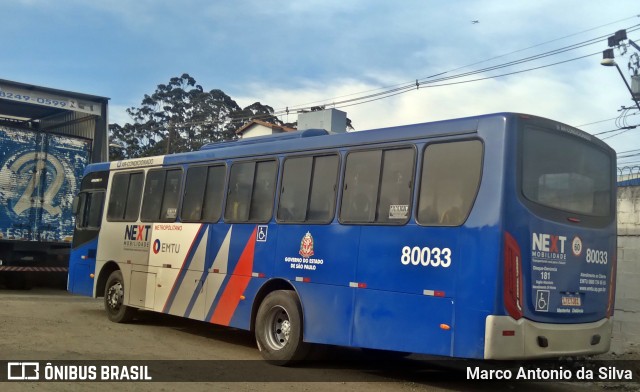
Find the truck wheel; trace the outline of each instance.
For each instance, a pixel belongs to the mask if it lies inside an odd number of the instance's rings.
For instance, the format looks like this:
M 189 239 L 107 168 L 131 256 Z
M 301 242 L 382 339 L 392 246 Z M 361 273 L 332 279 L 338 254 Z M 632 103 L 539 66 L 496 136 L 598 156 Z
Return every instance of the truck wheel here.
M 277 365 L 284 366 L 288 365 L 295 361 L 304 359 L 309 350 L 309 345 L 303 342 L 302 314 L 300 302 L 294 291 L 279 290 L 271 293 L 261 303 L 256 316 L 255 334 L 258 347 L 264 359 Z
M 112 272 L 107 281 L 104 296 L 104 305 L 109 320 L 118 323 L 125 323 L 131 321 L 138 309 L 127 306 L 123 304 L 125 289 L 122 274 L 120 270 L 117 270 Z

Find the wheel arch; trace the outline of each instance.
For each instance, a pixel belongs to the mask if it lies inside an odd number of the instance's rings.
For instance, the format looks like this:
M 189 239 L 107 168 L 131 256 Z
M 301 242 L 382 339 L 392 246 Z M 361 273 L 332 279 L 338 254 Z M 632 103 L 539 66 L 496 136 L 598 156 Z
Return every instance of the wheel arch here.
M 266 297 L 268 295 L 272 292 L 279 290 L 293 291 L 300 299 L 300 296 L 295 288 L 290 281 L 279 278 L 269 280 L 262 285 L 258 291 L 253 302 L 250 323 L 250 329 L 251 333 L 255 333 L 255 326 L 258 310 L 261 304 Z M 304 307 L 301 300 L 300 302 L 302 320 L 304 326 Z
M 105 290 L 107 281 L 110 275 L 115 271 L 120 269 L 119 265 L 115 261 L 111 260 L 104 265 L 100 271 L 97 280 L 95 288 L 95 292 L 94 297 L 96 298 L 103 297 Z

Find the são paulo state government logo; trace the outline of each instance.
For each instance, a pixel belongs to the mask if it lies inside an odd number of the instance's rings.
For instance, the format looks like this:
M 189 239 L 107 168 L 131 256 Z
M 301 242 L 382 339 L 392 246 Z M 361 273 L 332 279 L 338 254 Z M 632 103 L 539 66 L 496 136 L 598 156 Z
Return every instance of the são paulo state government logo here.
M 303 258 L 308 258 L 314 255 L 314 241 L 312 235 L 308 232 L 307 232 L 301 241 L 299 253 Z

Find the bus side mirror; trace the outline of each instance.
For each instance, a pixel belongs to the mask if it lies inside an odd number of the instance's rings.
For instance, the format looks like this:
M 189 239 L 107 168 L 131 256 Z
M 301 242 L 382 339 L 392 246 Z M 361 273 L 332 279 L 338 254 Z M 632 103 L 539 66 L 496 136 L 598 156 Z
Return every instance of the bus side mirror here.
M 79 211 L 80 199 L 79 195 L 76 195 L 73 200 L 72 207 L 72 212 L 75 217 L 77 215 Z

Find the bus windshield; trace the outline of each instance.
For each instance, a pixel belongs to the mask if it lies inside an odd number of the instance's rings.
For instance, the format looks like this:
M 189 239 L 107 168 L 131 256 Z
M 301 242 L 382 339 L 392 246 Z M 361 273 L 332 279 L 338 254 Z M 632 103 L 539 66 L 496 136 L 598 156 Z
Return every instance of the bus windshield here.
M 523 136 L 522 175 L 522 190 L 525 197 L 532 202 L 548 207 L 574 213 L 602 217 L 611 215 L 611 159 L 604 151 L 593 145 L 574 136 L 529 125 L 524 128 Z

